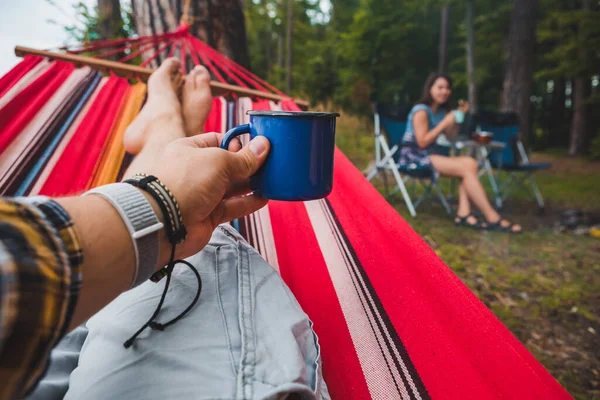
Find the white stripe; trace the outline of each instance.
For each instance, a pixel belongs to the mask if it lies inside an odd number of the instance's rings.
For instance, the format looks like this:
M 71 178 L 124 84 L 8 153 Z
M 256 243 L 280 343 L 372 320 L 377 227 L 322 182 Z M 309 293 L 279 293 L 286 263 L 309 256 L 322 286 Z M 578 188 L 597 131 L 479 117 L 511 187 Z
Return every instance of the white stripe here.
M 220 130 L 223 134 L 227 132 L 227 115 L 228 117 L 227 103 L 226 99 L 224 97 L 220 97 L 218 98 L 221 103 L 221 125 Z
M 373 310 L 381 328 L 379 328 L 386 337 L 388 343 L 390 343 L 397 360 L 399 361 L 403 374 L 406 378 L 414 396 L 419 400 L 421 400 L 420 394 L 402 357 L 394 343 L 390 333 L 383 319 L 378 310 L 375 302 L 371 296 L 367 286 L 363 278 L 362 274 L 358 273 L 358 267 L 351 257 L 350 262 L 357 273 L 355 275 L 358 280 L 358 284 L 364 289 L 360 293 L 361 298 L 364 298 L 364 301 L 369 303 Z M 337 226 L 334 228 L 338 234 L 339 239 L 337 243 L 342 246 L 342 250 L 347 254 L 351 254 L 350 250 L 345 242 L 339 233 Z M 333 219 L 326 202 L 324 200 L 320 200 L 321 210 L 328 216 Z M 388 362 L 392 364 L 394 362 L 386 348 L 386 358 L 389 356 Z M 397 379 L 401 379 L 399 374 L 396 376 L 397 370 L 394 364 L 394 374 Z M 369 316 L 371 313 L 370 308 L 369 310 Z
M 264 238 L 263 244 L 265 253 L 264 257 L 269 264 L 274 267 L 276 271 L 280 272 L 275 244 L 270 215 L 268 206 L 264 207 L 258 211 L 256 213 L 261 222 L 260 228 L 263 234 Z
M 388 346 L 388 342 L 393 348 L 402 369 L 410 385 L 412 381 L 399 353 L 395 347 L 390 335 L 378 310 L 358 269 L 345 242 L 341 236 L 325 201 L 319 201 L 319 205 L 323 214 L 322 217 L 328 220 L 328 225 L 333 232 L 332 233 L 338 250 L 343 258 L 346 253 L 346 258 L 344 258 L 348 272 L 353 282 L 360 289 L 357 289 L 354 285 L 352 289 L 356 291 L 364 311 L 370 323 L 370 327 L 373 331 L 376 338 L 393 376 L 398 384 L 402 386 L 400 389 L 404 399 L 409 397 L 408 389 L 404 385 L 402 374 L 398 370 Z M 417 391 L 413 383 L 412 386 L 413 391 Z M 418 392 L 415 396 L 420 399 Z M 385 338 L 381 335 L 385 334 Z M 385 340 L 387 338 L 387 344 Z
M 278 261 L 270 217 L 268 207 L 264 207 L 258 211 L 248 216 L 244 217 L 246 222 L 246 236 L 247 240 L 272 267 L 278 272 L 280 271 Z M 253 226 L 256 226 L 256 235 L 254 232 Z
M 248 240 L 251 245 L 256 249 L 258 250 L 259 245 L 258 240 L 256 236 L 256 232 L 255 228 L 256 224 L 255 218 L 256 220 L 256 214 L 252 214 L 248 216 L 247 220 L 249 233 Z
M 332 230 L 327 222 L 327 218 L 318 200 L 304 203 L 331 278 L 361 365 L 362 370 L 372 398 L 385 400 L 394 398 L 409 399 L 409 394 L 398 375 L 396 381 L 400 386 L 400 395 L 397 391 L 394 377 L 386 366 L 386 359 L 390 359 L 387 347 L 383 347 L 383 354 L 380 347 L 375 333 L 371 327 L 369 320 L 373 318 L 369 310 L 365 310 L 362 305 L 360 291 L 355 290 L 351 274 L 347 267 Z M 395 369 L 393 363 L 391 369 Z
M 51 66 L 51 62 L 45 59 L 41 61 L 34 67 L 16 82 L 0 99 L 0 109 L 4 107 L 7 104 L 18 94 L 30 84 L 43 74 Z

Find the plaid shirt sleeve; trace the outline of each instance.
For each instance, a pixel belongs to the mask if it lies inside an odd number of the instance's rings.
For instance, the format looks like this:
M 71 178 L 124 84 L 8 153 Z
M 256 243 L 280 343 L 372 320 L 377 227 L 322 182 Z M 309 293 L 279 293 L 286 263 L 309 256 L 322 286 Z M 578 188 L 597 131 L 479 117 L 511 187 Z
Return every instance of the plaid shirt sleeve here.
M 58 203 L 43 197 L 0 199 L 0 399 L 21 397 L 33 388 L 44 374 L 49 362 L 49 356 L 52 349 L 65 333 L 70 323 L 78 297 L 82 281 L 81 266 L 83 261 L 82 252 L 71 218 Z

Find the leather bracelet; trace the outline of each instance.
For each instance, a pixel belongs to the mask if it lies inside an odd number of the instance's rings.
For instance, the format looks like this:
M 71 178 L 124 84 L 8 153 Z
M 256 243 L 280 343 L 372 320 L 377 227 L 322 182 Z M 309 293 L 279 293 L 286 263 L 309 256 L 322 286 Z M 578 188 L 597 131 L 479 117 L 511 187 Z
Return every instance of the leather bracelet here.
M 153 197 L 157 202 L 163 213 L 167 232 L 167 236 L 170 242 L 175 245 L 181 243 L 187 236 L 187 232 L 182 219 L 178 203 L 170 190 L 155 176 L 142 174 L 137 174 L 131 178 L 124 181 L 124 182 L 139 188 L 145 191 Z

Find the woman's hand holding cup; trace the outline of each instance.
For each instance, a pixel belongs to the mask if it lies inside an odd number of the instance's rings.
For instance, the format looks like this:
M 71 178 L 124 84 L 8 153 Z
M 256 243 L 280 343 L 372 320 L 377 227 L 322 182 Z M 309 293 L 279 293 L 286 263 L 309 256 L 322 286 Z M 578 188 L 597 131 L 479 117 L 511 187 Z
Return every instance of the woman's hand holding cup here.
M 457 124 L 462 124 L 464 121 L 465 117 L 465 113 L 468 112 L 469 108 L 469 103 L 462 100 L 459 100 L 459 105 L 457 109 L 452 112 L 454 119 Z

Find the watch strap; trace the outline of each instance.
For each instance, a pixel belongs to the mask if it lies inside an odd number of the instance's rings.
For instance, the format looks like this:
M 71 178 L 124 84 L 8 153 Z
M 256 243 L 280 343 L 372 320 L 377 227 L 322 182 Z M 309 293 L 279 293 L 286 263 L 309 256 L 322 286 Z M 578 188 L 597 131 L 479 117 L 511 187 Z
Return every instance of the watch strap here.
M 156 215 L 150 203 L 139 189 L 124 183 L 115 183 L 97 187 L 83 194 L 84 196 L 94 194 L 103 197 L 116 209 L 126 226 L 131 236 L 134 248 L 136 264 L 131 287 L 135 287 L 148 279 L 156 269 L 159 252 L 159 230 L 164 227 Z

